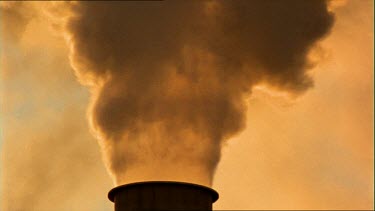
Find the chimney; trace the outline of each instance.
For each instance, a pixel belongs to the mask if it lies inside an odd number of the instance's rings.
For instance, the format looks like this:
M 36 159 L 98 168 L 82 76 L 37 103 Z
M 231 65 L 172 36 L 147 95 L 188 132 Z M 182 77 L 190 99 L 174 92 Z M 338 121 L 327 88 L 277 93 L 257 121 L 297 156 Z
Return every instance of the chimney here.
M 212 210 L 212 205 L 219 197 L 218 193 L 214 190 L 210 188 L 196 184 L 180 182 L 162 181 L 150 181 L 146 182 L 131 183 L 113 188 L 108 194 L 108 198 L 114 203 L 115 211 L 134 211 L 149 210 L 147 211 L 156 210 L 193 210 L 200 211 L 202 210 L 207 211 Z

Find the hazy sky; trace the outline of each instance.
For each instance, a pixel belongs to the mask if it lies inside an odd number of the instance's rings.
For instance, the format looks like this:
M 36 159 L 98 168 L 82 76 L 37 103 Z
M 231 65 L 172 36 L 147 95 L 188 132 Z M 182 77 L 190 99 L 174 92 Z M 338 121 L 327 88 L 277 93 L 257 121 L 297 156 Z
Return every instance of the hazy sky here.
M 340 1 L 334 9 L 336 21 L 331 33 L 320 45 L 313 56 L 319 55 L 319 64 L 312 70 L 315 86 L 296 99 L 262 86 L 256 87 L 247 101 L 247 128 L 226 143 L 214 179 L 213 188 L 219 192 L 220 198 L 214 205 L 214 209 L 373 209 L 373 35 L 373 0 Z M 9 17 L 2 20 L 1 65 L 1 178 L 1 210 L 112 210 L 112 203 L 105 197 L 113 184 L 104 167 L 97 141 L 90 134 L 86 116 L 86 111 L 90 93 L 77 82 L 69 63 L 68 47 L 56 28 L 51 28 L 52 17 L 38 12 L 43 4 L 36 2 L 17 6 L 17 13 L 7 14 L 13 6 L 5 2 L 2 6 L 3 17 Z

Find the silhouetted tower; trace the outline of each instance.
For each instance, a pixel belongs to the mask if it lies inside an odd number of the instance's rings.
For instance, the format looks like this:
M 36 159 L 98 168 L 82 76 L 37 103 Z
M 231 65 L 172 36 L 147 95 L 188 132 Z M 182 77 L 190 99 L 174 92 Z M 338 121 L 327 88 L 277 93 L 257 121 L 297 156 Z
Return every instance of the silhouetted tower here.
M 149 182 L 141 182 L 128 184 L 116 187 L 109 192 L 108 197 L 114 203 L 115 211 L 121 211 L 164 210 L 206 210 L 204 211 L 212 210 L 212 205 L 219 197 L 218 193 L 213 189 L 203 186 L 195 184 L 179 182 L 159 181 L 151 181 Z

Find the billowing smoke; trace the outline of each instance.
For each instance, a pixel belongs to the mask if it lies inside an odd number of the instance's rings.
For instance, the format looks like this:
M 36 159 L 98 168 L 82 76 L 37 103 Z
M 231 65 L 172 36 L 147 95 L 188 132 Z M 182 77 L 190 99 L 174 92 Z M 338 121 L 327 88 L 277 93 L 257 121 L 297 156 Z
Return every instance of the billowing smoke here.
M 36 16 L 35 11 L 31 4 L 26 3 L 21 1 L 4 1 L 0 3 L 0 13 L 2 20 L 1 32 L 2 40 L 6 40 L 12 42 L 17 42 L 21 37 L 28 23 L 31 18 Z
M 327 10 L 327 2 L 323 0 L 302 1 L 298 0 L 235 0 L 195 1 L 87 2 L 83 1 L 72 4 L 72 14 L 65 25 L 69 43 L 71 47 L 71 61 L 79 81 L 88 86 L 92 92 L 92 102 L 88 112 L 93 130 L 100 140 L 107 166 L 117 184 L 143 180 L 176 180 L 193 182 L 210 185 L 220 156 L 221 147 L 225 141 L 244 128 L 246 104 L 244 100 L 251 92 L 253 86 L 263 82 L 275 88 L 298 95 L 314 85 L 307 71 L 313 66 L 307 56 L 316 43 L 328 33 L 333 23 L 333 15 Z

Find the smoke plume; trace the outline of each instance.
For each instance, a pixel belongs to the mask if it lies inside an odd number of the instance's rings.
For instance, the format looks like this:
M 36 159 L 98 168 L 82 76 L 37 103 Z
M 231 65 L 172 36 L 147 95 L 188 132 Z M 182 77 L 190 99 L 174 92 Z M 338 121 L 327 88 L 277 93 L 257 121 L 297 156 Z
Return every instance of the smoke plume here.
M 36 16 L 35 11 L 32 5 L 24 2 L 18 1 L 5 1 L 0 3 L 0 7 L 2 22 L 1 30 L 2 40 L 8 40 L 14 42 L 18 41 L 21 37 L 28 23 L 33 16 Z
M 295 94 L 302 93 L 312 86 L 313 82 L 307 71 L 314 65 L 307 57 L 314 45 L 328 33 L 333 23 L 333 15 L 327 10 L 327 2 L 323 0 L 302 1 L 298 0 L 251 0 L 220 0 L 216 1 L 87 2 L 83 1 L 71 4 L 72 13 L 65 25 L 71 52 L 71 63 L 80 82 L 90 87 L 92 94 L 92 100 L 88 113 L 93 130 L 100 140 L 107 166 L 117 184 L 143 180 L 178 180 L 210 185 L 220 156 L 221 146 L 223 142 L 244 128 L 246 104 L 244 100 L 251 92 L 252 87 L 260 83 L 265 83 L 275 88 Z

